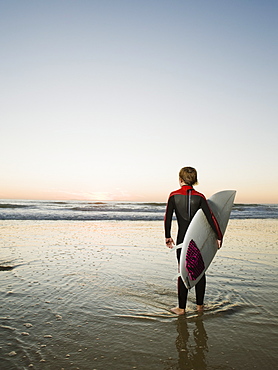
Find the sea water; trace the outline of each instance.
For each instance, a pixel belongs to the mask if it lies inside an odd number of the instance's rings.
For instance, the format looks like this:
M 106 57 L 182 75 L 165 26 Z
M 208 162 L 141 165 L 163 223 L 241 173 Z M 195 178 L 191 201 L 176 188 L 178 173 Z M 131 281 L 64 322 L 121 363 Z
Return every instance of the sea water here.
M 0 220 L 78 220 L 82 221 L 107 220 L 144 221 L 156 221 L 163 220 L 166 204 L 162 203 L 124 202 L 105 202 L 83 201 L 49 201 L 27 200 L 0 200 Z M 278 219 L 278 204 L 234 204 L 231 214 L 231 219 Z
M 177 317 L 168 311 L 177 303 L 176 280 L 177 269 L 175 254 L 164 246 L 163 220 L 166 203 L 62 201 L 1 200 L 0 205 L 0 263 L 3 268 L 0 272 L 0 368 L 4 370 L 38 369 L 127 370 L 131 369 L 154 370 L 228 370 L 255 369 L 266 370 L 274 368 L 278 362 L 276 343 L 278 329 L 277 302 L 277 275 L 278 249 L 277 232 L 278 206 L 266 204 L 238 204 L 234 205 L 222 247 L 208 270 L 204 314 L 200 315 L 195 312 L 194 288 L 189 293 L 186 316 Z M 174 222 L 173 235 L 177 231 Z
M 189 293 L 186 316 L 177 317 L 169 311 L 177 303 L 176 280 L 177 267 L 175 254 L 164 246 L 163 221 L 76 221 L 10 220 L 0 221 L 0 243 L 1 259 L 14 269 L 0 271 L 0 370 L 38 369 L 43 370 L 79 369 L 84 370 L 128 370 L 133 369 L 150 370 L 219 370 L 274 369 L 277 364 L 277 332 L 278 326 L 277 303 L 277 220 L 265 219 L 231 220 L 228 226 L 223 245 L 207 272 L 207 284 L 204 313 L 199 315 L 196 311 L 194 288 Z

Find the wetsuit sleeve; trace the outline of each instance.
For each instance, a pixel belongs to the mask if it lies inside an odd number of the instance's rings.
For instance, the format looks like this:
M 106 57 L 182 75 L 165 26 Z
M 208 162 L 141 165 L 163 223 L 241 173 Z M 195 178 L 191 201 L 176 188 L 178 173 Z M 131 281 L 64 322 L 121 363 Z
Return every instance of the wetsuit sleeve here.
M 212 212 L 206 200 L 207 199 L 202 199 L 201 206 L 202 209 L 209 223 L 214 231 L 216 235 L 218 240 L 222 240 L 223 238 L 223 236 L 216 218 L 215 217 Z
M 164 224 L 165 234 L 165 238 L 170 238 L 171 236 L 171 228 L 172 220 L 174 209 L 174 197 L 172 196 L 170 196 L 168 201 L 164 218 Z

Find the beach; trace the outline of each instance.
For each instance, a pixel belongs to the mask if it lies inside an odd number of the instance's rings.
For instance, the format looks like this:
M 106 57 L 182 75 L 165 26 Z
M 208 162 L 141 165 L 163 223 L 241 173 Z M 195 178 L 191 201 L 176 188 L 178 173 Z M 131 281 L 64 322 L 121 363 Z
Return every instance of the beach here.
M 170 308 L 177 304 L 176 280 L 177 268 L 175 253 L 164 247 L 163 221 L 84 221 L 8 220 L 0 221 L 1 236 L 0 259 L 3 268 L 0 272 L 1 286 L 0 322 L 1 326 L 0 347 L 0 362 L 2 370 L 25 369 L 78 369 L 83 370 L 124 369 L 261 369 L 276 368 L 278 359 L 277 350 L 278 317 L 277 308 L 277 259 L 278 255 L 277 240 L 278 219 L 231 219 L 224 238 L 223 247 L 219 250 L 207 272 L 207 286 L 205 298 L 205 309 L 202 315 L 196 312 L 194 290 L 190 291 L 186 315 L 178 317 L 169 312 Z

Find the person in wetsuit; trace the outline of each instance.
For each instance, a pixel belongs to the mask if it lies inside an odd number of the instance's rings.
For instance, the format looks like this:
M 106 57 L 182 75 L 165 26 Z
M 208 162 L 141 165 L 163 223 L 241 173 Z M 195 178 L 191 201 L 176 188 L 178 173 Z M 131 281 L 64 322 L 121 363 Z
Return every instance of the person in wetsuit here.
M 219 249 L 221 246 L 223 237 L 217 221 L 210 209 L 204 195 L 196 191 L 193 187 L 193 185 L 198 184 L 197 177 L 197 172 L 195 168 L 189 167 L 183 167 L 179 173 L 179 180 L 181 188 L 171 193 L 168 200 L 164 219 L 165 239 L 167 247 L 172 248 L 175 244 L 171 236 L 171 228 L 173 213 L 176 215 L 178 226 L 178 231 L 176 243 L 178 244 L 182 243 L 189 225 L 196 212 L 200 209 L 202 209 L 209 223 L 217 236 L 218 244 Z M 178 300 L 179 306 L 171 309 L 173 313 L 180 315 L 185 313 L 188 290 L 179 276 L 178 281 Z M 205 274 L 195 286 L 197 309 L 198 311 L 202 311 L 206 284 L 206 279 Z M 180 262 L 181 249 L 176 249 L 178 265 Z

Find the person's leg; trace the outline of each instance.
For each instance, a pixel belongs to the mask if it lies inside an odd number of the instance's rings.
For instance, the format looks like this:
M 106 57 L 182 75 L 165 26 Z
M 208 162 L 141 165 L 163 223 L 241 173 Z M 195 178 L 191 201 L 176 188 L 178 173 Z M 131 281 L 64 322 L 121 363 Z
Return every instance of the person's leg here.
M 178 303 L 179 303 L 178 307 L 172 308 L 171 311 L 172 312 L 178 315 L 181 315 L 185 313 L 185 309 L 187 300 L 188 290 L 185 286 L 183 282 L 181 277 L 178 277 L 178 284 L 177 282 L 178 288 Z
M 195 290 L 196 297 L 197 309 L 198 311 L 202 311 L 203 309 L 204 299 L 206 284 L 206 278 L 205 273 L 197 284 L 196 283 Z
M 181 277 L 178 277 L 178 298 L 179 306 L 180 308 L 185 309 L 186 307 L 187 298 L 188 294 L 188 290 L 185 285 Z
M 187 300 L 188 290 L 185 285 L 181 277 L 178 277 L 177 287 L 178 289 L 178 303 L 179 303 L 178 307 L 172 308 L 171 311 L 172 312 L 176 314 L 181 315 L 185 313 L 185 309 Z M 181 249 L 178 249 L 177 251 L 177 255 L 178 263 L 180 259 Z

